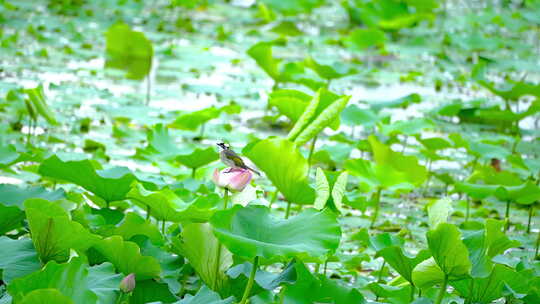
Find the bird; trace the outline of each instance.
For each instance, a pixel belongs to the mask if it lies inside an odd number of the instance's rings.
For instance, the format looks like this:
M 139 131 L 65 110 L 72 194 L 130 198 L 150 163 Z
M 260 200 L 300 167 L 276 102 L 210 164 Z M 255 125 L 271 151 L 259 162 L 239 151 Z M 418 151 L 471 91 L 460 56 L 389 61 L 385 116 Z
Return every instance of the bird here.
M 260 176 L 261 174 L 257 171 L 247 166 L 239 155 L 236 153 L 228 146 L 225 143 L 221 142 L 216 144 L 222 149 L 220 152 L 220 158 L 223 163 L 228 166 L 232 169 L 237 168 L 247 169 L 255 173 Z

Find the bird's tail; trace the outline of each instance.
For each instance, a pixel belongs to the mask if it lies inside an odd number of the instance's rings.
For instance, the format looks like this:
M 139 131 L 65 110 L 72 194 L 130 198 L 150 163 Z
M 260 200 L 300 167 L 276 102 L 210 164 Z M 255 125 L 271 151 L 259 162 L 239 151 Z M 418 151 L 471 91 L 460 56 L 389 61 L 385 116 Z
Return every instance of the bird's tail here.
M 258 171 L 251 168 L 247 166 L 246 167 L 247 169 L 255 173 L 259 176 L 261 176 L 260 172 L 258 172 Z

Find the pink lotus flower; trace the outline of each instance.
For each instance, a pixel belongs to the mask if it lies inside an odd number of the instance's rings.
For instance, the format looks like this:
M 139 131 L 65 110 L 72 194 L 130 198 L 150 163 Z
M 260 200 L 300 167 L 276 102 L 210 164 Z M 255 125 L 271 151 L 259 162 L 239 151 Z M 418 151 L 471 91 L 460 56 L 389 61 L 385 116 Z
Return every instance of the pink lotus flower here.
M 222 170 L 215 169 L 213 176 L 213 180 L 215 184 L 219 187 L 228 189 L 232 192 L 239 192 L 243 190 L 249 183 L 252 177 L 251 171 L 247 169 L 237 168 L 226 168 Z
M 120 290 L 125 293 L 130 293 L 134 289 L 136 285 L 135 278 L 135 274 L 133 273 L 130 274 L 124 277 L 120 283 Z

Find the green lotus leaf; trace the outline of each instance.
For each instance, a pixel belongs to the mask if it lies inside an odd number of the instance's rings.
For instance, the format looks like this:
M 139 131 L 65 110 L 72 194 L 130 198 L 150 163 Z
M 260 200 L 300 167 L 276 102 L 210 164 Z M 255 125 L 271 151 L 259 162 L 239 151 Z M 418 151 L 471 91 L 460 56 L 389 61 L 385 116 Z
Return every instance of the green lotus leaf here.
M 330 196 L 330 188 L 328 180 L 325 175 L 323 170 L 321 168 L 317 168 L 316 173 L 316 185 L 315 189 L 316 193 L 316 198 L 314 204 L 314 208 L 318 209 L 319 210 L 323 209 L 326 205 L 327 201 Z
M 286 139 L 292 140 L 296 139 L 301 132 L 313 121 L 316 116 L 317 110 L 319 108 L 319 104 L 321 99 L 321 94 L 325 91 L 319 89 L 316 94 L 305 108 L 305 109 L 298 119 L 293 127 L 289 133 Z
M 413 118 L 415 119 L 404 120 L 393 122 L 390 124 L 382 124 L 380 127 L 382 133 L 387 136 L 394 136 L 398 134 L 403 134 L 408 136 L 412 136 L 420 134 L 426 130 L 432 129 L 435 127 L 435 123 L 432 120 L 424 118 Z
M 338 247 L 341 234 L 341 230 L 334 214 L 329 209 L 319 212 L 314 209 L 308 209 L 293 217 L 285 220 L 274 218 L 267 207 L 259 206 L 253 206 L 243 207 L 236 205 L 232 209 L 216 212 L 210 222 L 214 228 L 215 235 L 233 254 L 251 260 L 256 256 L 260 256 L 270 260 L 285 259 L 307 254 L 314 257 L 319 257 L 329 252 L 335 251 Z
M 351 126 L 355 126 L 360 125 L 366 127 L 366 128 L 371 127 L 381 120 L 381 118 L 375 112 L 370 109 L 362 109 L 358 107 L 358 106 L 354 104 L 350 104 L 342 111 L 341 116 L 344 124 Z
M 148 131 L 147 136 L 148 145 L 145 150 L 141 151 L 143 155 L 146 154 L 150 154 L 153 158 L 157 154 L 162 157 L 166 160 L 172 159 L 184 151 L 178 147 L 173 137 L 169 133 L 168 128 L 162 124 L 156 124 L 153 128 Z
M 313 203 L 315 195 L 314 190 L 308 185 L 307 178 L 308 166 L 307 161 L 301 154 L 293 143 L 287 140 L 275 138 L 270 138 L 248 146 L 243 150 L 243 154 L 251 160 L 259 169 L 265 173 L 268 178 L 281 193 L 282 193 L 288 202 L 299 204 L 309 204 Z
M 356 29 L 350 33 L 344 40 L 345 45 L 352 50 L 357 51 L 361 51 L 370 48 L 379 48 L 383 47 L 387 39 L 384 32 L 380 30 L 376 29 Z
M 65 296 L 57 289 L 45 288 L 47 289 L 41 289 L 35 290 L 29 293 L 21 300 L 20 304 L 47 304 L 51 303 L 60 304 L 72 304 L 74 303 L 70 298 Z
M 0 203 L 0 236 L 12 230 L 19 228 L 23 225 L 23 221 L 25 217 L 24 212 L 15 206 L 5 206 Z
M 428 206 L 428 218 L 429 228 L 432 230 L 436 229 L 440 223 L 446 223 L 453 210 L 452 205 L 452 201 L 448 198 L 444 198 L 437 200 L 432 203 Z
M 452 144 L 445 139 L 438 137 L 433 137 L 429 138 L 423 138 L 425 139 L 418 138 L 418 140 L 426 149 L 434 151 L 446 149 L 452 147 Z
M 174 304 L 230 304 L 234 303 L 234 298 L 230 297 L 226 299 L 221 299 L 218 293 L 212 291 L 206 286 L 202 286 L 198 291 L 195 296 L 188 295 L 183 299 Z
M 219 117 L 221 113 L 221 110 L 213 106 L 197 111 L 187 112 L 177 117 L 174 122 L 168 125 L 171 128 L 179 129 L 183 130 L 192 131 L 196 131 L 199 127 L 203 125 L 209 121 Z
M 540 200 L 540 187 L 532 181 L 525 181 L 522 185 L 516 186 L 509 186 L 499 187 L 495 190 L 494 195 L 499 199 L 503 201 L 513 201 L 525 205 L 529 205 L 534 203 Z
M 222 246 L 221 253 L 217 252 L 219 242 L 212 233 L 212 227 L 207 223 L 193 223 L 185 226 L 181 233 L 182 241 L 179 246 L 182 254 L 189 260 L 190 264 L 195 270 L 201 279 L 214 290 L 218 291 L 225 287 L 227 280 L 226 271 L 233 263 L 231 254 L 226 247 Z M 216 267 L 218 267 L 218 272 L 216 275 Z
M 12 295 L 15 302 L 20 301 L 33 291 L 48 288 L 56 288 L 61 294 L 77 303 L 94 303 L 105 304 L 107 297 L 103 298 L 99 298 L 91 287 L 98 289 L 102 287 L 111 286 L 110 282 L 102 284 L 98 282 L 91 282 L 89 274 L 91 268 L 84 262 L 82 258 L 77 257 L 66 263 L 62 264 L 58 264 L 54 261 L 47 263 L 43 269 L 23 277 L 18 278 L 12 281 L 8 287 L 8 291 Z M 111 271 L 104 275 L 108 276 L 120 277 Z M 118 278 L 114 283 L 119 283 Z
M 341 78 L 352 74 L 356 72 L 354 69 L 349 69 L 342 65 L 334 65 L 336 66 L 321 64 L 311 57 L 306 58 L 304 61 L 304 65 L 314 71 L 322 78 L 329 80 Z
M 93 266 L 88 268 L 88 288 L 97 295 L 99 304 L 104 304 L 111 303 L 115 301 L 117 297 L 119 286 L 123 276 L 120 274 L 115 273 L 114 268 L 112 264 L 106 262 L 98 265 Z
M 368 243 L 369 247 L 371 247 L 374 251 L 379 252 L 384 249 L 388 247 L 395 246 L 403 246 L 405 242 L 401 237 L 388 233 L 381 233 L 373 236 L 371 236 L 366 240 Z
M 148 191 L 140 184 L 135 184 L 131 191 L 127 194 L 127 198 L 131 199 L 136 204 L 145 209 L 150 209 L 150 215 L 159 220 L 169 221 L 173 222 L 188 221 L 204 222 L 208 220 L 213 213 L 207 208 L 201 207 L 196 203 L 187 203 L 183 201 L 171 190 L 166 188 L 158 191 Z
M 273 79 L 277 82 L 281 81 L 282 77 L 280 73 L 280 64 L 281 60 L 274 58 L 272 54 L 272 49 L 273 43 L 269 42 L 260 42 L 250 47 L 247 51 L 247 54 L 256 61 L 257 64 Z
M 136 282 L 136 287 L 131 296 L 129 300 L 130 304 L 162 303 L 173 303 L 178 299 L 171 292 L 168 287 L 166 283 L 158 282 L 152 278 L 147 280 L 139 281 Z
M 129 241 L 125 241 L 119 236 L 113 236 L 96 242 L 91 249 L 97 252 L 103 260 L 111 262 L 115 266 L 116 270 L 126 275 L 134 273 L 137 280 L 142 280 L 159 277 L 161 269 L 159 262 L 153 257 L 141 255 L 140 248 L 134 243 Z
M 30 239 L 20 239 L 14 240 L 4 236 L 0 237 L 0 247 L 3 248 L 0 252 L 0 270 L 2 270 L 2 275 L 0 279 L 7 283 L 16 278 L 25 276 L 39 269 L 41 266 L 38 256 Z
M 332 188 L 331 196 L 333 201 L 334 205 L 339 212 L 342 212 L 343 208 L 342 199 L 343 201 L 343 196 L 345 195 L 348 178 L 348 174 L 345 170 L 344 172 L 340 173 L 335 182 Z
M 485 223 L 485 229 L 474 231 L 467 234 L 467 236 L 462 240 L 467 247 L 469 252 L 469 258 L 472 264 L 471 276 L 475 278 L 482 278 L 486 277 L 491 273 L 494 264 L 492 260 L 496 255 L 504 253 L 507 249 L 519 246 L 519 241 L 511 240 L 504 234 L 504 222 L 491 219 L 487 219 Z
M 219 158 L 219 154 L 213 148 L 209 147 L 205 149 L 196 149 L 192 152 L 188 154 L 182 154 L 177 156 L 176 159 L 178 161 L 182 164 L 190 168 L 195 169 L 206 165 L 215 161 Z
M 383 109 L 390 108 L 406 108 L 410 105 L 416 103 L 420 103 L 422 100 L 419 94 L 413 93 L 393 100 L 383 101 L 370 101 L 370 108 L 377 113 Z
M 4 204 L 6 206 L 16 206 L 21 210 L 24 208 L 23 203 L 26 199 L 33 198 L 42 198 L 51 201 L 59 200 L 65 197 L 65 193 L 63 189 L 59 189 L 54 191 L 49 191 L 42 187 L 32 187 L 22 188 L 18 186 L 9 184 L 0 184 L 0 204 Z
M 467 248 L 461 239 L 461 234 L 457 227 L 451 224 L 445 223 L 440 223 L 436 229 L 427 232 L 427 239 L 429 248 L 434 259 L 443 273 L 451 280 L 462 278 L 469 275 L 472 266 L 469 257 L 469 253 Z
M 42 162 L 39 168 L 39 172 L 42 176 L 70 182 L 78 185 L 91 192 L 106 202 L 111 202 L 125 199 L 133 181 L 137 179 L 126 167 L 117 167 L 105 170 L 96 170 L 90 160 L 63 160 L 55 154 Z
M 334 280 L 328 278 L 322 275 L 316 275 L 311 274 L 304 264 L 300 262 L 296 262 L 293 266 L 296 273 L 296 282 L 285 285 L 281 292 L 283 303 L 292 304 L 330 303 L 341 304 L 356 303 L 361 304 L 366 303 L 364 298 L 358 290 L 343 285 Z
M 344 167 L 350 173 L 358 178 L 360 183 L 361 189 L 367 192 L 378 188 L 394 190 L 402 190 L 409 191 L 414 189 L 414 185 L 408 181 L 408 179 L 405 173 L 397 170 L 388 165 L 383 164 L 381 165 L 362 159 L 353 159 L 349 160 L 345 160 Z
M 412 273 L 412 280 L 415 286 L 421 289 L 426 289 L 435 285 L 443 283 L 445 275 L 444 273 L 437 264 L 433 257 L 425 260 L 415 266 Z
M 138 245 L 141 250 L 141 255 L 153 257 L 158 260 L 162 271 L 160 275 L 160 280 L 167 284 L 170 292 L 176 294 L 181 291 L 182 286 L 179 280 L 185 265 L 185 257 L 169 252 L 169 248 L 164 246 L 160 247 L 154 245 L 148 237 L 143 235 L 138 235 L 131 238 L 130 240 Z
M 382 256 L 387 263 L 393 268 L 406 280 L 410 283 L 414 285 L 412 274 L 415 267 L 422 262 L 426 260 L 431 256 L 428 250 L 421 250 L 416 256 L 412 257 L 407 256 L 404 252 L 402 247 L 393 245 L 395 246 L 390 246 L 378 251 L 376 257 Z
M 343 96 L 335 101 L 330 105 L 308 125 L 298 136 L 295 140 L 295 143 L 300 146 L 306 143 L 310 140 L 316 136 L 325 128 L 330 125 L 339 118 L 340 113 L 344 109 L 348 102 L 351 96 Z
M 29 89 L 24 89 L 24 91 L 28 97 L 28 101 L 27 105 L 31 105 L 32 111 L 38 114 L 44 118 L 49 123 L 53 125 L 57 125 L 58 123 L 53 112 L 47 104 L 43 91 L 43 87 L 41 84 L 35 88 Z
M 321 0 L 292 0 L 288 1 L 272 0 L 261 0 L 264 4 L 273 9 L 287 15 L 293 15 L 304 12 L 307 13 L 311 12 L 313 9 L 323 4 L 325 2 Z
M 142 32 L 134 31 L 126 24 L 119 22 L 111 26 L 106 33 L 106 49 L 107 59 L 105 67 L 125 70 L 128 78 L 140 80 L 150 73 L 152 64 L 153 50 L 152 43 L 145 36 Z
M 504 296 L 504 291 L 511 285 L 516 285 L 515 281 L 527 282 L 529 278 L 522 275 L 506 265 L 496 264 L 486 277 L 482 278 L 472 278 L 451 282 L 450 285 L 456 289 L 462 297 L 469 299 L 474 303 L 490 303 Z M 472 280 L 474 280 L 474 284 L 470 284 Z M 526 289 L 520 291 L 526 293 Z
M 128 212 L 124 218 L 122 223 L 114 229 L 113 234 L 122 236 L 124 240 L 128 240 L 136 235 L 143 235 L 148 237 L 154 244 L 159 245 L 163 245 L 164 243 L 163 237 L 157 227 L 148 221 L 144 220 L 139 214 L 132 212 Z
M 277 108 L 280 113 L 288 117 L 292 122 L 296 122 L 301 116 L 304 112 L 309 103 L 312 98 L 311 96 L 307 94 L 297 90 L 277 90 L 272 92 L 269 97 L 268 104 Z
M 494 185 L 489 185 L 469 183 L 460 183 L 455 184 L 456 191 L 460 192 L 465 193 L 469 196 L 475 199 L 481 200 L 486 198 L 494 194 L 498 186 Z
M 70 249 L 74 249 L 80 252 L 84 251 L 90 247 L 100 239 L 99 236 L 92 234 L 80 224 L 71 220 L 66 212 L 59 204 L 42 199 L 27 199 L 24 204 L 34 246 L 42 262 L 45 263 L 52 260 L 59 262 L 64 262 L 68 260 L 70 255 Z
M 372 148 L 375 161 L 378 165 L 384 165 L 389 166 L 393 169 L 403 174 L 408 182 L 414 185 L 418 186 L 424 183 L 427 179 L 428 173 L 424 166 L 419 165 L 417 157 L 402 154 L 394 151 L 388 146 L 378 141 L 374 135 L 369 135 L 368 140 Z

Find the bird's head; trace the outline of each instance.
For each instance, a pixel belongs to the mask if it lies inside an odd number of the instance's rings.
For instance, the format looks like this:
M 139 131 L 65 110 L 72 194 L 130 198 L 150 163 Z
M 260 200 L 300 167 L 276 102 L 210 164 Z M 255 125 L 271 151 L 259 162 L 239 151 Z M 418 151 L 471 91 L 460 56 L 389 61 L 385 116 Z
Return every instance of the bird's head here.
M 221 142 L 216 144 L 224 150 L 230 149 L 229 148 L 225 143 Z

